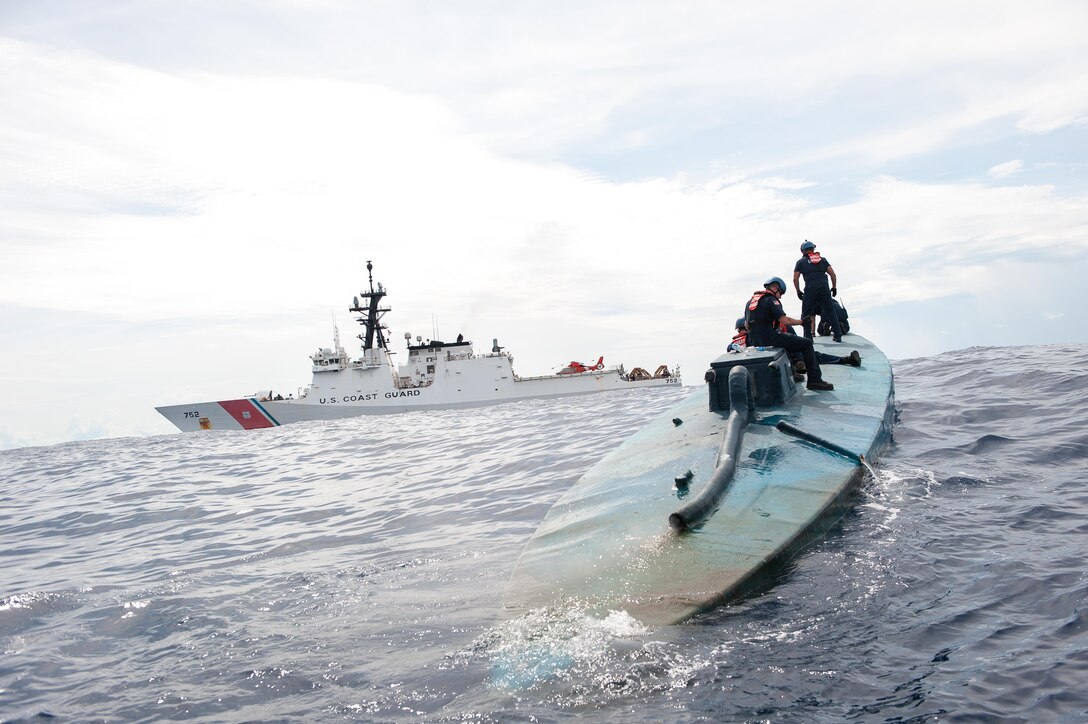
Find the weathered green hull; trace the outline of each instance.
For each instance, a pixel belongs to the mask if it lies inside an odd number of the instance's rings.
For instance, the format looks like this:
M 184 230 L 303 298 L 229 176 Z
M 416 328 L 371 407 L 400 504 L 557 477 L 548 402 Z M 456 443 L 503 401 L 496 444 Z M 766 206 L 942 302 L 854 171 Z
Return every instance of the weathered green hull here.
M 673 480 L 691 470 L 687 496 L 697 496 L 715 469 L 727 413 L 709 411 L 707 390 L 700 390 L 636 434 L 585 474 L 551 510 L 527 545 L 517 565 L 504 600 L 504 612 L 512 617 L 538 607 L 571 605 L 599 613 L 620 609 L 650 625 L 674 623 L 762 587 L 766 575 L 821 535 L 845 513 L 866 472 L 858 461 L 782 432 L 773 425 L 781 419 L 873 461 L 888 441 L 894 416 L 894 390 L 890 362 L 873 344 L 856 335 L 846 335 L 842 344 L 817 341 L 819 350 L 838 355 L 857 349 L 864 359 L 861 368 L 825 364 L 823 377 L 836 385 L 833 392 L 805 392 L 776 407 L 761 407 L 742 437 L 735 474 L 712 515 L 691 529 L 680 533 L 670 528 L 669 517 L 684 501 Z

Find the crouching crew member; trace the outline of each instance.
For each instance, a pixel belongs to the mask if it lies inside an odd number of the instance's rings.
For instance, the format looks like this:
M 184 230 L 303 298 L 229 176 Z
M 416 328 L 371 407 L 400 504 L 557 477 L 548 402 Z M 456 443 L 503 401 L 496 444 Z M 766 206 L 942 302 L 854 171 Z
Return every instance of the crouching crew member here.
M 742 317 L 737 319 L 735 326 L 736 328 L 736 333 L 727 347 L 727 352 L 743 352 L 747 346 L 747 334 L 746 320 Z
M 787 335 L 778 331 L 778 326 L 799 324 L 803 326 L 812 320 L 799 320 L 788 317 L 783 310 L 780 300 L 787 288 L 785 282 L 776 276 L 764 282 L 764 290 L 754 293 L 746 309 L 746 317 L 748 333 L 747 344 L 754 346 L 770 346 L 783 348 L 789 352 L 799 352 L 805 364 L 808 379 L 807 388 L 811 390 L 834 390 L 833 385 L 823 380 L 819 365 L 815 355 L 813 343 L 811 339 L 793 335 Z
M 842 332 L 838 315 L 832 303 L 832 297 L 837 296 L 837 276 L 829 262 L 818 253 L 813 242 L 806 240 L 801 245 L 802 258 L 795 264 L 793 281 L 798 297 L 802 302 L 801 316 L 811 318 L 818 313 L 822 319 L 830 323 L 834 342 L 841 342 Z M 804 336 L 811 339 L 813 335 L 813 324 L 804 326 Z M 803 276 L 805 281 L 805 287 L 803 293 L 798 280 Z M 827 284 L 830 276 L 830 288 Z
M 857 349 L 845 356 L 837 356 L 815 350 L 816 359 L 821 365 L 836 364 L 860 367 L 862 359 Z M 742 317 L 736 320 L 736 333 L 727 348 L 727 352 L 743 352 L 747 344 L 747 333 L 746 320 Z M 788 355 L 796 367 L 799 363 L 803 372 L 803 361 L 799 352 L 792 352 Z M 779 324 L 777 329 L 784 334 L 791 335 L 797 335 L 792 326 Z M 796 381 L 802 381 L 803 377 Z

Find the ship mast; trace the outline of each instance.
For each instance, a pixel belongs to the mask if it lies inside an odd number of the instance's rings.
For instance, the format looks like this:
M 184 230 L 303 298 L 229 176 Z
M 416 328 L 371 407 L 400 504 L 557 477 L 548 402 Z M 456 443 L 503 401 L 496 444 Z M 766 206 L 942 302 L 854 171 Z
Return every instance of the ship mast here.
M 383 330 L 388 328 L 381 323 L 382 316 L 391 309 L 379 306 L 381 299 L 386 295 L 386 291 L 380 282 L 375 289 L 372 271 L 372 262 L 368 259 L 367 264 L 370 292 L 362 291 L 353 301 L 353 305 L 349 311 L 363 315 L 356 319 L 365 329 L 365 334 L 357 335 L 364 342 L 363 349 L 368 350 L 375 348 L 375 339 L 379 348 L 388 348 Z

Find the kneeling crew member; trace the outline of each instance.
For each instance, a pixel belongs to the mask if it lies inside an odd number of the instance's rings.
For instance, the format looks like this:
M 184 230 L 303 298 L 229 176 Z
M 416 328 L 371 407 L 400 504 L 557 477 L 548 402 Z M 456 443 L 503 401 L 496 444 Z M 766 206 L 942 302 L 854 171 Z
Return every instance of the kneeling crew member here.
M 819 365 L 815 355 L 812 340 L 801 336 L 781 334 L 776 328 L 779 324 L 792 325 L 805 325 L 804 321 L 788 317 L 783 310 L 780 300 L 787 288 L 785 283 L 781 278 L 773 277 L 765 282 L 763 291 L 755 292 L 746 309 L 746 316 L 748 331 L 748 344 L 755 346 L 770 346 L 783 348 L 789 352 L 800 352 L 805 363 L 808 381 L 806 386 L 810 390 L 833 390 L 835 386 L 823 380 Z

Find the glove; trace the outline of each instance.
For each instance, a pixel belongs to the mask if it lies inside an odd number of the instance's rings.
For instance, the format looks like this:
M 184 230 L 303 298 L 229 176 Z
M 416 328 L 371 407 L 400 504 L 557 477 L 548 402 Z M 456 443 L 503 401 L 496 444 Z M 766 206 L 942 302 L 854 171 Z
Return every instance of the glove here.
M 831 290 L 831 295 L 834 297 L 838 296 L 837 295 L 837 289 L 836 287 L 832 287 Z
M 797 293 L 798 299 L 803 301 L 804 297 L 803 291 L 797 290 Z

